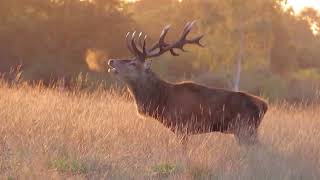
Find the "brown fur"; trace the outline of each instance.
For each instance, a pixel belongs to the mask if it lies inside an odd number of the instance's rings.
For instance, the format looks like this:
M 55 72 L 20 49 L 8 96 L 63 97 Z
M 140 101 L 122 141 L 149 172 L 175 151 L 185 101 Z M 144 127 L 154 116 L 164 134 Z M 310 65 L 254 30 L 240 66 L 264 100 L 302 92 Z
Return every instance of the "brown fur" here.
M 158 120 L 165 126 L 177 134 L 183 135 L 214 132 L 234 133 L 240 142 L 252 143 L 256 140 L 257 130 L 262 119 L 267 110 L 267 103 L 258 97 L 241 92 L 235 92 L 222 89 L 211 88 L 190 82 L 184 82 L 173 84 L 159 79 L 151 70 L 143 81 L 137 81 L 128 83 L 129 90 L 134 98 L 137 106 L 138 112 L 142 115 L 150 116 Z
M 154 74 L 150 68 L 151 63 L 145 60 L 152 57 L 159 56 L 169 51 L 172 55 L 177 56 L 176 49 L 184 50 L 185 44 L 192 44 L 202 46 L 200 41 L 204 35 L 191 39 L 187 39 L 187 36 L 195 22 L 195 21 L 187 23 L 178 41 L 168 44 L 164 42 L 165 37 L 170 27 L 166 26 L 161 33 L 159 41 L 150 49 L 146 49 L 146 38 L 144 38 L 143 44 L 138 48 L 135 42 L 135 32 L 127 34 L 126 39 L 128 48 L 136 58 L 130 59 L 125 59 L 109 60 L 108 63 L 110 67 L 109 72 L 116 74 L 122 80 L 127 84 L 130 91 L 135 100 L 139 114 L 152 117 L 158 120 L 166 127 L 170 129 L 177 134 L 185 137 L 190 134 L 207 133 L 216 131 L 226 133 L 231 133 L 235 134 L 240 143 L 254 143 L 257 136 L 257 130 L 263 117 L 267 110 L 267 103 L 258 97 L 241 92 L 234 92 L 222 89 L 211 88 L 190 82 L 184 82 L 176 84 L 163 81 Z M 141 43 L 141 32 L 138 39 Z

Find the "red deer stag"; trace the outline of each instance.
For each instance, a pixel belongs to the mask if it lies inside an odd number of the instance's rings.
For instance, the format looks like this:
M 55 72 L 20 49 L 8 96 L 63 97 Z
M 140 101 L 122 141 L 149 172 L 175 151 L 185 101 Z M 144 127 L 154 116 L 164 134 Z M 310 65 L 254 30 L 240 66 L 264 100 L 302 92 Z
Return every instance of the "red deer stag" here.
M 159 41 L 149 48 L 147 48 L 146 41 L 147 37 L 140 33 L 136 39 L 136 32 L 128 33 L 126 37 L 127 45 L 134 58 L 120 59 L 111 59 L 108 61 L 109 71 L 125 83 L 134 99 L 139 113 L 143 115 L 151 117 L 157 120 L 176 134 L 185 140 L 188 135 L 215 132 L 230 133 L 234 134 L 240 144 L 252 144 L 256 142 L 258 127 L 268 107 L 266 102 L 258 97 L 242 92 L 235 92 L 223 89 L 211 88 L 191 82 L 171 83 L 161 79 L 150 69 L 151 61 L 146 59 L 159 56 L 169 51 L 174 56 L 179 56 L 176 52 L 177 49 L 184 51 L 184 45 L 191 44 L 202 46 L 200 42 L 204 35 L 191 39 L 186 39 L 195 22 L 189 22 L 186 25 L 178 41 L 171 44 L 165 42 L 165 38 L 169 30 L 170 26 L 166 26 L 161 33 Z

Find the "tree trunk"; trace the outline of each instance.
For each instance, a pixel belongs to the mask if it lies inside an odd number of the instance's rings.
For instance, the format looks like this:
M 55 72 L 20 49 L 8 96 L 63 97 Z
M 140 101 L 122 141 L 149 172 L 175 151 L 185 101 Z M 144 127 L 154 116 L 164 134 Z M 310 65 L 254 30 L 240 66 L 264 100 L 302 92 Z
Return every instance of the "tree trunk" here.
M 239 42 L 239 50 L 237 58 L 236 70 L 234 80 L 234 85 L 233 90 L 235 91 L 239 91 L 241 75 L 242 63 L 244 56 L 244 30 L 242 25 L 240 25 L 239 32 L 240 37 Z

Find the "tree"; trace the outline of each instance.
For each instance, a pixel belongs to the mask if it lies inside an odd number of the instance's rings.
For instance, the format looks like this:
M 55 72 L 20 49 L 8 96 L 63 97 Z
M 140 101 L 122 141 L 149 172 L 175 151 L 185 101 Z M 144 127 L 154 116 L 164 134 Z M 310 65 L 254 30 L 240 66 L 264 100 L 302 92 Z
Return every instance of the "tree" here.
M 89 71 L 85 62 L 87 50 L 97 49 L 105 52 L 106 56 L 118 56 L 126 54 L 126 50 L 123 44 L 123 38 L 127 30 L 133 26 L 134 22 L 128 14 L 121 10 L 121 4 L 116 0 L 99 0 L 91 1 L 69 0 L 4 0 L 0 2 L 0 53 L 0 70 L 4 71 L 9 69 L 9 67 L 22 62 L 25 66 L 24 70 L 27 80 L 44 79 L 53 76 L 61 77 L 74 75 L 82 71 Z

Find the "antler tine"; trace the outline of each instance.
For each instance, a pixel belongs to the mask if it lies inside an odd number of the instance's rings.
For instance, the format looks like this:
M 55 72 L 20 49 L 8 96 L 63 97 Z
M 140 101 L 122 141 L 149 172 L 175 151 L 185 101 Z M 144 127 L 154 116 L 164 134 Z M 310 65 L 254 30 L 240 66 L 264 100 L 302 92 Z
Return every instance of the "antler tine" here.
M 136 35 L 136 31 L 132 33 L 131 42 L 131 46 L 133 50 L 134 51 L 136 56 L 140 58 L 137 58 L 142 61 L 144 61 L 146 57 L 143 52 L 142 53 L 136 45 L 135 41 Z
M 171 25 L 167 25 L 163 30 L 160 36 L 159 42 L 159 46 L 160 50 L 165 46 L 166 46 L 166 45 L 165 41 L 164 41 L 167 34 L 170 29 Z
M 129 41 L 129 37 L 131 33 L 132 32 L 128 32 L 126 35 L 126 41 L 127 47 L 132 54 L 135 55 L 136 55 L 136 54 L 133 49 Z
M 174 56 L 178 56 L 180 55 L 173 50 L 175 49 L 170 49 L 170 53 Z
M 167 34 L 169 30 L 170 26 L 166 26 L 162 32 L 160 38 L 159 42 L 154 45 L 150 50 L 150 53 L 148 53 L 147 57 L 154 57 L 159 56 L 164 53 L 168 51 L 174 56 L 178 56 L 180 55 L 173 50 L 178 49 L 182 50 L 180 51 L 185 51 L 184 46 L 187 44 L 196 44 L 202 47 L 204 46 L 200 43 L 200 41 L 203 37 L 203 35 L 197 37 L 190 40 L 187 40 L 187 37 L 190 32 L 192 29 L 196 21 L 187 22 L 182 32 L 178 41 L 172 44 L 166 44 L 164 41 L 164 39 Z M 159 48 L 159 51 L 154 52 L 155 48 L 156 49 Z
M 161 50 L 164 46 L 168 46 L 167 45 L 164 40 L 165 40 L 165 38 L 167 34 L 171 27 L 171 25 L 167 25 L 162 31 L 160 35 L 159 41 L 154 44 L 149 50 L 150 51 L 152 51 L 158 48 Z
M 204 47 L 204 45 L 200 43 L 201 39 L 205 36 L 204 35 L 200 35 L 200 36 L 194 38 L 190 40 L 187 41 L 192 44 L 196 44 L 202 47 Z
M 146 45 L 147 35 L 145 35 L 143 43 L 143 52 L 144 56 L 147 56 L 148 50 L 147 52 Z
M 181 40 L 186 40 L 186 39 L 188 35 L 192 29 L 192 28 L 196 21 L 191 21 L 193 22 L 188 22 L 185 27 L 181 35 Z
M 189 28 L 191 23 L 192 22 L 187 22 L 185 26 L 184 27 L 183 31 L 181 32 L 180 39 L 186 38 L 186 37 L 188 33 L 188 29 L 191 29 Z
M 140 44 L 138 44 L 141 49 L 143 48 L 143 44 L 142 39 L 143 32 L 140 32 L 138 38 L 138 43 Z
M 179 41 L 177 43 L 175 48 L 179 49 L 184 52 L 188 52 L 184 49 L 184 46 L 187 42 L 187 37 L 189 33 L 190 33 L 195 22 L 196 21 L 191 21 L 193 22 L 189 22 L 185 25 L 184 29 L 181 34 L 180 37 Z M 172 55 L 177 56 L 179 56 L 179 54 L 175 53 L 173 49 L 170 51 Z
M 187 37 L 190 32 L 196 21 L 194 21 L 186 23 L 182 32 L 179 39 L 175 43 L 169 44 L 165 43 L 165 39 L 169 31 L 171 26 L 169 25 L 165 26 L 160 35 L 158 42 L 153 45 L 149 50 L 147 47 L 147 35 L 145 35 L 143 40 L 142 42 L 143 34 L 145 33 L 140 32 L 138 38 L 138 45 L 137 47 L 136 40 L 136 31 L 132 32 L 128 32 L 126 36 L 126 40 L 128 48 L 132 54 L 134 54 L 138 59 L 139 60 L 144 62 L 146 58 L 154 57 L 159 56 L 164 53 L 168 51 L 174 56 L 179 56 L 179 54 L 175 52 L 175 49 L 180 49 L 181 51 L 185 51 L 184 46 L 188 44 L 195 44 L 200 46 L 203 47 L 203 46 L 200 42 L 200 41 L 204 36 L 205 35 L 201 35 L 192 39 L 188 40 Z M 130 34 L 131 36 L 131 41 L 129 38 Z M 159 50 L 155 50 L 158 49 L 159 47 Z
M 176 47 L 173 47 L 179 49 L 184 52 L 188 52 L 184 49 L 184 45 L 188 43 L 195 44 L 194 42 L 190 42 L 186 39 L 188 35 L 191 31 L 193 27 L 196 22 L 197 21 L 193 21 L 191 22 L 187 22 L 185 26 L 183 31 L 182 32 L 179 40 L 176 44 Z M 175 49 L 171 49 L 170 51 L 173 56 L 178 56 L 180 55 L 173 50 Z M 201 39 L 197 40 L 200 41 L 200 40 Z M 199 43 L 200 45 L 200 42 Z

